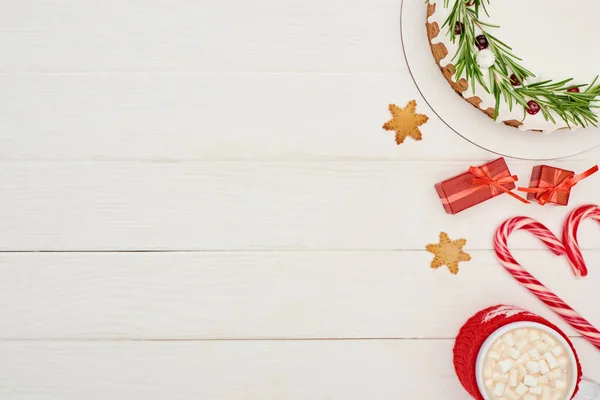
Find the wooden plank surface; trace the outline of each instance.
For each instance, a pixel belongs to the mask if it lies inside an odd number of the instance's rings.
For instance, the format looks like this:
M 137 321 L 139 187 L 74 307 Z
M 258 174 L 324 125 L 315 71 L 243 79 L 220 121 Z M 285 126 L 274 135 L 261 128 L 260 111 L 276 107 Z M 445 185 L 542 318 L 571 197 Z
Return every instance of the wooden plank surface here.
M 420 399 L 442 399 L 465 400 L 470 398 L 464 391 L 455 376 L 451 358 L 452 340 L 417 341 L 409 340 L 366 340 L 362 341 L 267 341 L 153 342 L 0 342 L 0 351 L 3 355 L 0 372 L 4 380 L 0 390 L 3 399 L 29 400 L 42 398 L 103 400 L 109 398 L 129 398 L 153 400 L 197 398 L 211 400 L 271 399 L 305 400 L 310 399 L 401 399 L 418 392 Z M 598 352 L 580 338 L 574 341 L 588 375 L 600 376 L 600 366 L 596 361 Z
M 352 251 L 348 252 L 233 252 L 137 253 L 0 253 L 0 339 L 51 339 L 180 340 L 187 339 L 446 338 L 454 338 L 461 324 L 477 311 L 494 304 L 514 304 L 534 311 L 557 323 L 572 335 L 577 334 L 518 283 L 501 267 L 492 251 L 474 251 L 471 262 L 462 264 L 459 276 L 452 276 L 447 269 L 433 270 L 428 268 L 433 256 L 425 251 Z M 518 251 L 514 254 L 529 270 L 593 323 L 600 326 L 600 313 L 596 303 L 580 293 L 592 293 L 600 284 L 600 276 L 594 268 L 586 279 L 576 279 L 563 258 L 556 257 L 548 251 Z M 585 256 L 592 261 L 600 258 L 600 251 L 585 251 Z
M 446 127 L 421 99 L 405 67 L 396 74 L 203 74 L 188 73 L 50 74 L 0 75 L 0 86 L 12 95 L 0 99 L 0 158 L 7 160 L 137 160 L 160 161 L 203 160 L 388 160 L 406 159 L 427 160 L 467 160 L 490 157 L 486 152 L 469 144 Z M 384 131 L 381 126 L 392 117 L 387 109 L 390 103 L 402 104 L 413 98 L 419 100 L 418 111 L 430 115 L 430 121 L 422 127 L 424 138 L 420 143 L 409 140 L 401 147 L 396 146 L 393 132 Z M 35 118 L 28 117 L 32 109 L 36 110 Z M 460 151 L 448 151 L 449 147 Z
M 400 2 L 396 0 L 375 0 L 364 2 L 305 0 L 260 0 L 252 3 L 215 0 L 109 0 L 100 2 L 59 0 L 24 0 L 10 5 L 0 16 L 0 30 L 2 34 L 0 71 L 9 72 L 43 72 L 196 70 L 214 72 L 249 71 L 272 72 L 294 71 L 299 72 L 396 72 L 403 63 L 399 30 Z
M 303 74 L 129 73 L 33 74 L 0 74 L 0 87 L 12 95 L 0 97 L 0 160 L 47 161 L 131 160 L 160 161 L 206 160 L 350 161 L 414 160 L 419 161 L 469 161 L 492 159 L 494 155 L 471 144 L 449 129 L 422 100 L 406 68 L 402 67 L 395 74 Z M 417 112 L 429 115 L 429 121 L 421 127 L 423 139 L 420 143 L 409 139 L 401 146 L 396 145 L 393 132 L 383 130 L 382 125 L 391 118 L 387 105 L 394 103 L 403 106 L 411 99 L 417 99 Z M 600 150 L 570 158 L 574 160 L 597 160 Z M 477 110 L 468 108 L 473 116 L 480 116 Z
M 134 162 L 5 162 L 0 169 L 0 250 L 306 250 L 423 249 L 426 244 L 436 240 L 440 231 L 446 231 L 453 237 L 463 237 L 469 240 L 467 249 L 490 249 L 495 229 L 509 216 L 526 214 L 539 219 L 560 234 L 562 223 L 570 208 L 525 205 L 508 196 L 501 196 L 456 216 L 446 215 L 433 188 L 434 183 L 464 171 L 466 163 L 428 162 L 182 162 L 170 163 Z M 571 205 L 597 201 L 597 181 L 600 177 L 594 176 L 573 190 Z M 597 237 L 598 227 L 590 222 L 582 225 L 581 243 L 584 248 L 600 249 Z M 543 248 L 532 236 L 523 233 L 512 243 L 515 248 Z M 510 165 L 527 183 L 532 163 L 515 161 Z M 564 161 L 555 164 L 580 172 L 589 167 L 591 162 Z

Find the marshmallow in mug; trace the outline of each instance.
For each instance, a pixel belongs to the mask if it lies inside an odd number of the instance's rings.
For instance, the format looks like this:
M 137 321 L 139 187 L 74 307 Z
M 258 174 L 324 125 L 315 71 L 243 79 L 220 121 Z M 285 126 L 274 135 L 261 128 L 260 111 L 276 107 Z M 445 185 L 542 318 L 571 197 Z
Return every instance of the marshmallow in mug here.
M 537 327 L 523 327 L 506 332 L 494 341 L 483 360 L 483 373 L 485 392 L 489 400 L 566 400 L 570 398 L 573 390 L 574 371 L 572 363 L 568 355 L 570 350 L 565 347 L 564 343 L 545 329 L 541 329 Z

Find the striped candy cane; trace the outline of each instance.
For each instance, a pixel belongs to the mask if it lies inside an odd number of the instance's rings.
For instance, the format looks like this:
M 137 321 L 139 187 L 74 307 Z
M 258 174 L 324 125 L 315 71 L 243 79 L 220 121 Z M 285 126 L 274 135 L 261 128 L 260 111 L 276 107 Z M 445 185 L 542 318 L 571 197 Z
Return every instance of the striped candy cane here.
M 508 272 L 520 283 L 535 295 L 551 309 L 560 316 L 584 337 L 592 343 L 596 348 L 600 349 L 600 332 L 585 319 L 523 268 L 512 256 L 507 245 L 508 236 L 515 230 L 527 230 L 544 242 L 555 255 L 564 255 L 566 250 L 563 244 L 550 230 L 540 223 L 530 218 L 524 217 L 515 217 L 504 222 L 498 229 L 495 236 L 494 244 L 497 257 Z
M 593 205 L 585 205 L 577 208 L 569 214 L 563 228 L 563 240 L 566 250 L 566 254 L 569 261 L 574 272 L 577 277 L 584 277 L 588 275 L 588 270 L 579 247 L 577 235 L 578 228 L 581 221 L 587 218 L 590 218 L 600 222 L 600 207 Z

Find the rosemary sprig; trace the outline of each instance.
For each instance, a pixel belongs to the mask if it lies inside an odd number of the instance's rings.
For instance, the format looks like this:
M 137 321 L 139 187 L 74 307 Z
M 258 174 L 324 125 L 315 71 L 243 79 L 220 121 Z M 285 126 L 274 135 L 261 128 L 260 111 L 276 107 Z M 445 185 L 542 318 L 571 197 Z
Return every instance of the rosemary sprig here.
M 600 84 L 597 84 L 598 76 L 581 92 L 568 92 L 567 89 L 575 87 L 583 87 L 582 85 L 574 86 L 569 83 L 573 80 L 571 79 L 555 82 L 549 80 L 535 83 L 513 89 L 521 95 L 532 99 L 538 103 L 545 119 L 556 123 L 550 111 L 554 112 L 571 127 L 576 124 L 583 127 L 591 125 L 598 126 L 598 116 L 591 110 L 600 107 L 597 103 L 600 92 Z
M 455 44 L 458 36 L 458 49 L 452 60 L 454 63 L 454 69 L 458 80 L 463 74 L 474 89 L 476 87 L 475 82 L 479 82 L 484 87 L 486 91 L 489 91 L 484 81 L 484 75 L 476 61 L 477 50 L 474 44 L 475 36 L 475 20 L 472 15 L 478 11 L 482 3 L 482 0 L 476 0 L 473 9 L 468 9 L 466 1 L 460 0 L 455 2 L 452 11 L 440 29 L 447 28 L 449 34 L 452 42 Z M 456 34 L 457 25 L 461 31 L 459 35 Z M 446 8 L 449 4 L 449 0 L 444 0 Z
M 456 0 L 449 15 L 441 29 L 447 28 L 448 35 L 454 44 L 458 39 L 458 49 L 452 60 L 457 80 L 464 76 L 475 92 L 476 82 L 495 98 L 494 120 L 497 118 L 501 101 L 505 102 L 511 111 L 516 103 L 524 108 L 524 120 L 530 107 L 528 103 L 531 99 L 538 104 L 544 118 L 556 124 L 555 115 L 561 118 L 570 128 L 574 125 L 585 127 L 590 125 L 598 126 L 598 117 L 591 109 L 599 108 L 597 99 L 600 95 L 600 84 L 596 84 L 597 78 L 588 85 L 571 85 L 572 78 L 558 82 L 548 81 L 525 84 L 527 79 L 536 77 L 533 73 L 519 63 L 523 60 L 512 53 L 512 48 L 490 33 L 487 28 L 497 28 L 499 27 L 482 21 L 479 17 L 480 8 L 489 16 L 486 7 L 492 0 Z M 477 62 L 476 31 L 486 37 L 488 46 L 497 60 L 487 71 L 487 84 L 485 80 L 485 74 Z M 583 92 L 568 92 L 568 89 L 576 87 L 580 88 L 587 86 Z M 514 87 L 511 80 L 512 74 L 520 84 Z M 451 0 L 444 0 L 444 7 L 448 8 Z M 457 35 L 457 25 L 460 32 Z

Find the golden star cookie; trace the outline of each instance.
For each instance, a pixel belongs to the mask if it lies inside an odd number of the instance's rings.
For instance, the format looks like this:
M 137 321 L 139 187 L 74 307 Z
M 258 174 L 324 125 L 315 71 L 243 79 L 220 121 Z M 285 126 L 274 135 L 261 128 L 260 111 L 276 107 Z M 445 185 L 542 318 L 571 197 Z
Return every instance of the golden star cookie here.
M 447 233 L 441 232 L 439 236 L 439 244 L 429 244 L 426 246 L 426 250 L 436 255 L 435 256 L 431 263 L 431 268 L 436 269 L 444 265 L 447 266 L 452 274 L 457 274 L 459 269 L 459 262 L 470 261 L 471 257 L 469 254 L 462 251 L 463 247 L 465 246 L 467 241 L 464 239 L 460 239 L 451 241 Z
M 415 113 L 416 107 L 416 100 L 411 100 L 404 109 L 392 104 L 388 107 L 393 117 L 392 119 L 384 124 L 383 128 L 387 130 L 396 132 L 396 142 L 398 145 L 402 144 L 407 136 L 408 136 L 418 141 L 422 139 L 422 135 L 418 127 L 429 121 L 426 115 Z

